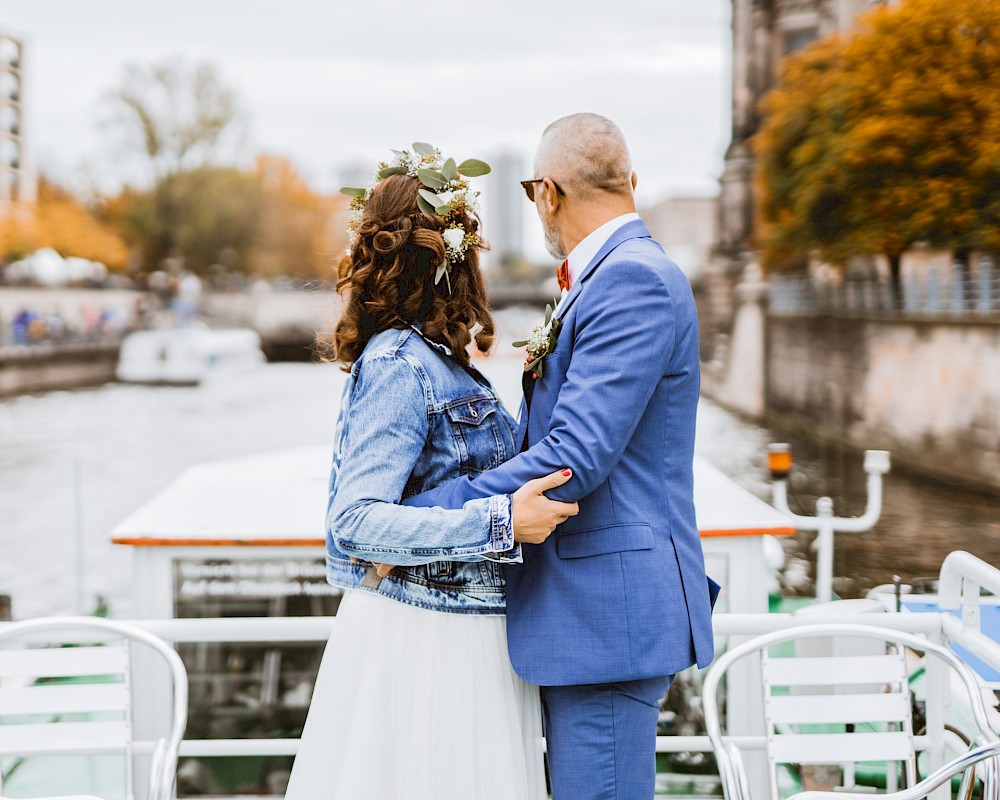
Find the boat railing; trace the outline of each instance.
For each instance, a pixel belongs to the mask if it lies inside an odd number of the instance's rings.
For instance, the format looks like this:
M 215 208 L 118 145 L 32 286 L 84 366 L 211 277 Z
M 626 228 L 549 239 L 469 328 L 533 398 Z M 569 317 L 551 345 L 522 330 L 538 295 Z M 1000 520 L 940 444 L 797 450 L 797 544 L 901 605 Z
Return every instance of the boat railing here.
M 730 648 L 754 636 L 818 622 L 881 626 L 922 636 L 937 644 L 962 647 L 991 668 L 1000 671 L 1000 645 L 986 636 L 980 627 L 979 608 L 981 589 L 1000 596 L 1000 570 L 962 551 L 948 556 L 940 574 L 940 613 L 854 613 L 835 603 L 825 608 L 816 606 L 810 614 L 758 613 L 717 613 L 713 622 L 720 648 Z M 259 644 L 270 647 L 277 643 L 324 643 L 335 629 L 336 617 L 263 617 L 259 618 L 195 618 L 139 620 L 132 623 L 174 645 L 209 643 Z M 754 765 L 762 761 L 766 742 L 763 725 L 759 725 L 760 683 L 759 667 L 749 664 L 727 675 L 727 740 L 746 752 L 753 783 L 763 785 Z M 913 737 L 916 749 L 925 753 L 926 768 L 933 771 L 961 753 L 960 742 L 946 730 L 953 698 L 948 668 L 931 658 L 925 665 L 925 706 L 926 732 Z M 189 739 L 182 741 L 179 755 L 198 758 L 295 756 L 300 742 L 295 738 Z M 707 735 L 658 735 L 656 749 L 659 753 L 712 752 Z M 996 696 L 984 685 L 991 728 L 1000 734 L 1000 716 L 996 709 Z M 169 702 L 168 688 L 155 683 L 146 693 L 155 707 Z M 934 791 L 933 800 L 946 800 L 946 787 Z M 0 623 L 0 631 L 10 623 Z
M 336 617 L 264 617 L 260 618 L 201 618 L 129 621 L 135 625 L 175 645 L 191 643 L 321 643 L 328 639 L 336 622 Z M 971 635 L 986 639 L 981 633 L 962 629 L 949 633 L 942 628 L 950 614 L 880 614 L 864 615 L 831 613 L 822 617 L 824 622 L 876 625 L 921 635 L 938 642 L 950 640 L 969 648 Z M 254 756 L 288 756 L 297 753 L 299 739 L 185 739 L 181 746 L 180 755 L 195 757 Z M 763 614 L 730 614 L 718 614 L 713 622 L 717 636 L 743 640 L 748 637 L 803 625 L 815 624 L 817 617 L 775 613 Z M 657 752 L 711 752 L 712 748 L 708 736 L 658 736 Z M 992 666 L 1000 669 L 1000 646 L 987 640 L 993 648 L 979 647 L 974 651 Z M 731 739 L 744 749 L 764 749 L 765 736 L 736 736 Z M 936 745 L 929 736 L 917 736 L 917 749 L 929 749 Z M 1000 715 L 995 715 L 992 722 L 1000 733 Z

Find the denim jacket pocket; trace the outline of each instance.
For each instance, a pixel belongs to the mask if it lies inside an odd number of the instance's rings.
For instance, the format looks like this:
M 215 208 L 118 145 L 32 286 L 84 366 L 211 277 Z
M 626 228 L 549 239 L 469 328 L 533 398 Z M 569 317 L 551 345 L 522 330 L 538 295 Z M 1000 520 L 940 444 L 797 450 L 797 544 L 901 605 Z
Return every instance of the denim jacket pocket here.
M 496 403 L 492 398 L 484 397 L 470 397 L 450 403 L 446 410 L 449 419 L 455 422 L 475 426 L 479 426 L 492 414 L 496 411 Z
M 648 550 L 654 547 L 654 539 L 651 527 L 647 523 L 615 525 L 559 535 L 556 540 L 556 552 L 559 558 L 564 559 L 580 558 L 634 550 Z
M 462 474 L 477 473 L 499 466 L 508 457 L 499 426 L 496 401 L 492 398 L 482 397 L 471 397 L 450 403 L 444 411 L 449 423 L 457 449 Z

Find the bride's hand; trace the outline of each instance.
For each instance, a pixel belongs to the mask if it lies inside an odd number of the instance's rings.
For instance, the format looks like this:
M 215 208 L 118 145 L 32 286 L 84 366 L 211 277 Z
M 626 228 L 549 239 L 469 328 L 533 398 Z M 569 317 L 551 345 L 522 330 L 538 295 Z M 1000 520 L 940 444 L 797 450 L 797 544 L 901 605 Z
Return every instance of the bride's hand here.
M 388 576 L 395 567 L 395 565 L 377 562 L 371 562 L 373 566 L 375 566 L 378 577 L 381 578 Z M 361 563 L 360 560 L 352 556 L 350 561 L 355 564 Z
M 578 503 L 564 503 L 548 499 L 543 493 L 568 482 L 572 476 L 571 470 L 565 469 L 524 484 L 513 496 L 512 513 L 515 541 L 536 544 L 544 542 L 557 526 L 570 517 L 579 514 Z

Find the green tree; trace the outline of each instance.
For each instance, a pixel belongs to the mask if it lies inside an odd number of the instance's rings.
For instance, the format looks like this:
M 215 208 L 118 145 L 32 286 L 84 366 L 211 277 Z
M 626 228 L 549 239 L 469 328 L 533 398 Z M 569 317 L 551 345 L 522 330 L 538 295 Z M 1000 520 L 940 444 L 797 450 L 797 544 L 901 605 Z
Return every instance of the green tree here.
M 206 63 L 191 66 L 179 60 L 168 60 L 152 65 L 131 64 L 126 68 L 119 86 L 111 92 L 109 98 L 116 122 L 131 150 L 144 160 L 151 187 L 149 192 L 137 192 L 149 205 L 130 215 L 133 233 L 140 229 L 144 259 L 148 267 L 155 267 L 167 256 L 186 255 L 182 249 L 190 242 L 190 230 L 185 234 L 180 228 L 190 221 L 191 210 L 186 205 L 199 199 L 190 191 L 200 183 L 208 188 L 217 186 L 223 172 L 212 172 L 223 154 L 234 155 L 223 148 L 241 137 L 243 121 L 235 91 L 226 85 L 214 67 Z
M 175 253 L 183 256 L 187 268 L 201 274 L 214 265 L 224 263 L 227 269 L 267 275 L 295 275 L 312 278 L 331 278 L 333 258 L 346 246 L 345 222 L 346 199 L 340 194 L 333 197 L 316 194 L 286 160 L 260 156 L 252 169 L 209 166 L 183 171 L 162 180 L 157 188 L 145 191 L 128 188 L 104 204 L 109 219 L 130 245 L 148 253 L 150 244 L 162 241 L 168 223 Z M 157 198 L 166 192 L 174 201 L 174 215 L 165 221 Z
M 881 253 L 889 259 L 895 294 L 898 299 L 900 255 L 916 241 L 960 250 L 1000 246 L 1000 80 L 1000 3 L 977 0 L 908 0 L 896 6 L 876 8 L 862 19 L 860 29 L 851 36 L 821 40 L 787 61 L 779 84 L 763 101 L 764 122 L 754 144 L 758 159 L 758 242 L 769 267 L 794 264 L 814 253 L 837 264 L 856 254 Z

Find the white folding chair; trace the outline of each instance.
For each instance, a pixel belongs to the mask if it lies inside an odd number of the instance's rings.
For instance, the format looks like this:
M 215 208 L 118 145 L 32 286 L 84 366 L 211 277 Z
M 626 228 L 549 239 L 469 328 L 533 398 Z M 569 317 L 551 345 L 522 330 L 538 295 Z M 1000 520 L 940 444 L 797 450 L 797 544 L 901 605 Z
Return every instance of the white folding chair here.
M 179 655 L 161 639 L 134 626 L 92 617 L 54 617 L 0 625 L 0 762 L 7 756 L 33 757 L 72 754 L 120 754 L 124 762 L 125 791 L 128 800 L 135 798 L 134 755 L 153 751 L 149 767 L 149 800 L 170 800 L 174 791 L 178 752 L 187 722 L 188 688 L 187 674 Z M 132 643 L 138 643 L 159 655 L 169 666 L 173 684 L 172 719 L 168 735 L 147 743 L 134 739 L 132 684 Z M 14 641 L 20 645 L 16 650 L 3 647 Z M 99 800 L 95 798 L 61 798 L 57 800 Z M 65 679 L 84 679 L 92 682 L 72 683 Z M 0 795 L 4 790 L 0 773 Z
M 859 762 L 886 762 L 887 786 L 894 788 L 896 764 L 902 763 L 909 788 L 882 796 L 894 800 L 917 800 L 956 774 L 964 774 L 963 790 L 969 787 L 975 775 L 975 764 L 986 761 L 979 773 L 988 792 L 996 793 L 1000 740 L 991 728 L 978 681 L 970 669 L 948 649 L 914 635 L 880 627 L 854 624 L 813 624 L 763 635 L 732 648 L 712 664 L 703 686 L 706 729 L 715 751 L 726 800 L 752 800 L 740 750 L 722 735 L 717 694 L 720 683 L 733 663 L 756 655 L 761 667 L 769 796 L 770 800 L 778 800 L 778 764 L 831 764 L 844 766 L 846 790 L 838 789 L 837 798 L 853 789 L 854 766 Z M 969 751 L 920 783 L 916 782 L 916 759 L 904 648 L 911 648 L 943 661 L 957 673 L 965 687 L 976 727 L 972 740 L 983 746 Z M 871 655 L 774 657 L 768 653 L 771 646 L 791 642 L 842 637 L 876 640 L 884 644 L 885 651 Z M 795 796 L 800 800 L 816 800 L 826 792 L 808 792 Z M 857 732 L 847 730 L 855 725 L 877 729 Z M 810 731 L 810 725 L 827 727 Z

